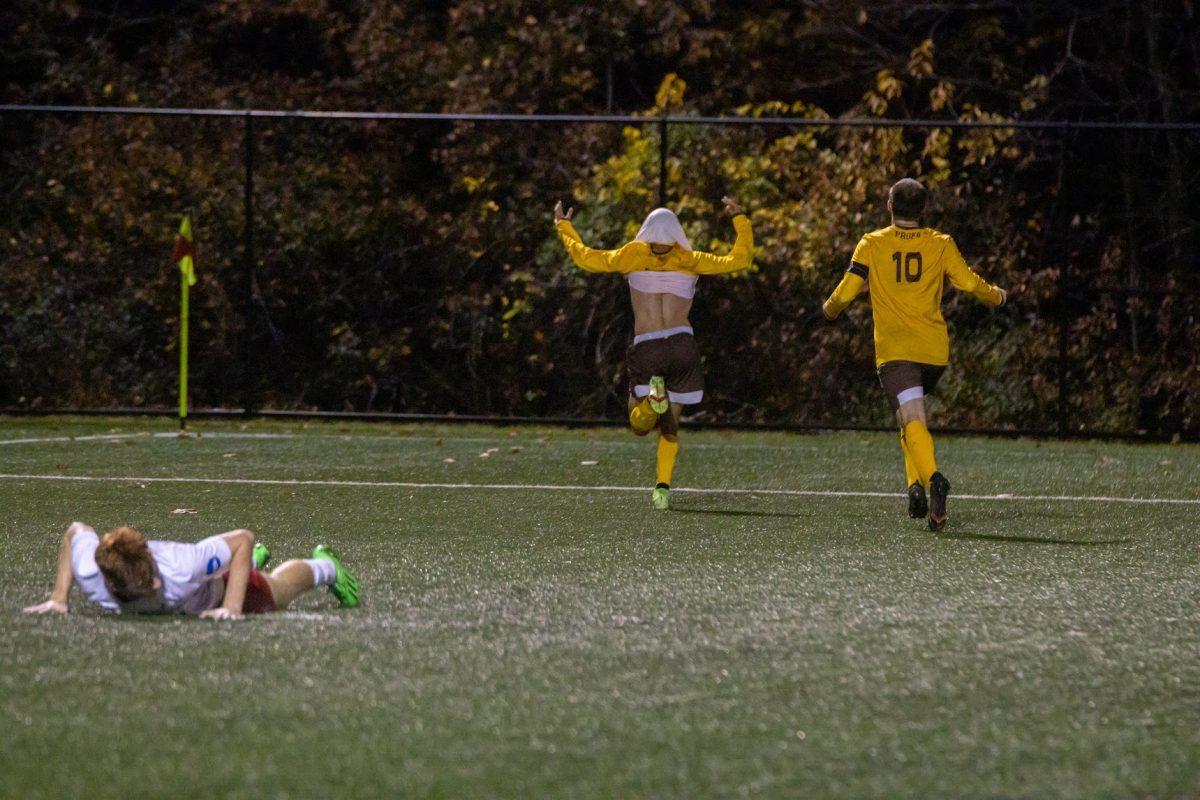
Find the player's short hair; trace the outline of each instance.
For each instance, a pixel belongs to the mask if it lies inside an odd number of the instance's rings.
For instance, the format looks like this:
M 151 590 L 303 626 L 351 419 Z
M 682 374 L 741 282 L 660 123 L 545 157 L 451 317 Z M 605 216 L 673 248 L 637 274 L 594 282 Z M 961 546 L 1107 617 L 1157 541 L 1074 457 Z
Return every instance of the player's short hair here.
M 891 202 L 893 216 L 904 219 L 918 220 L 923 213 L 927 204 L 928 191 L 919 181 L 909 178 L 904 178 L 895 183 L 890 189 L 888 196 Z
M 153 596 L 157 592 L 154 586 L 156 571 L 152 555 L 145 539 L 137 529 L 129 526 L 120 526 L 105 533 L 95 551 L 95 560 L 108 589 L 119 602 L 127 603 Z

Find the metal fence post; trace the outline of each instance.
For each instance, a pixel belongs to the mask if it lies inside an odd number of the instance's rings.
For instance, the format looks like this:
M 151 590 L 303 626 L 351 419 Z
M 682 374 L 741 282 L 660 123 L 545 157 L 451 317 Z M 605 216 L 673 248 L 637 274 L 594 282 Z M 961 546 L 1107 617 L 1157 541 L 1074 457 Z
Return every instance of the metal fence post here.
M 254 297 L 255 271 L 253 194 L 254 190 L 254 147 L 253 114 L 248 110 L 244 119 L 243 252 L 244 259 L 243 328 L 239 349 L 242 366 L 243 412 L 247 417 L 253 413 L 257 405 L 257 378 L 255 366 L 258 361 L 253 351 L 256 344 L 254 332 Z
M 664 207 L 667 203 L 667 166 L 668 144 L 668 122 L 665 115 L 660 117 L 659 124 L 659 206 Z
M 1059 250 L 1062 258 L 1058 275 L 1056 291 L 1058 295 L 1059 319 L 1057 382 L 1058 387 L 1057 432 L 1060 437 L 1064 437 L 1068 431 L 1068 416 L 1069 344 L 1068 329 L 1075 317 L 1068 294 L 1068 285 L 1067 276 L 1069 249 L 1064 246 Z M 1067 152 L 1071 142 L 1070 135 L 1070 122 L 1066 121 L 1060 155 L 1060 187 L 1068 186 L 1069 182 L 1062 179 L 1066 177 Z M 1068 208 L 1059 215 L 1061 241 L 1066 241 L 1065 236 L 1070 225 L 1070 216 L 1071 210 Z M 1062 209 L 1063 198 L 1058 196 L 1057 201 Z

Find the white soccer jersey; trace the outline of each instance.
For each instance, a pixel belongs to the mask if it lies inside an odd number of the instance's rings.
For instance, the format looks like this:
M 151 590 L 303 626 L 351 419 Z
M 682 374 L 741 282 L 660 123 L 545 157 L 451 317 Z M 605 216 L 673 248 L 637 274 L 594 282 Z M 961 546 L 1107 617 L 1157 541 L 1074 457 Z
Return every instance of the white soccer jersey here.
M 228 571 L 231 559 L 231 550 L 222 536 L 212 536 L 194 544 L 153 540 L 147 542 L 163 586 L 158 601 L 127 606 L 123 610 L 156 613 L 184 613 L 197 615 L 220 604 L 224 593 L 222 577 Z M 94 555 L 100 540 L 95 531 L 89 528 L 78 530 L 72 540 L 72 569 L 74 578 L 89 601 L 111 611 L 122 611 L 122 605 L 109 591 L 97 566 Z

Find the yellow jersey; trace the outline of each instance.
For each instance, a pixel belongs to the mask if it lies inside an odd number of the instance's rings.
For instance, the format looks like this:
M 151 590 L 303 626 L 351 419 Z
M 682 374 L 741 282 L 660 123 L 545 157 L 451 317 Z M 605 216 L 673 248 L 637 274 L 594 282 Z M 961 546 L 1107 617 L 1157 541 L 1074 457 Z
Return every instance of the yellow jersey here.
M 893 225 L 864 235 L 856 247 L 848 271 L 822 308 L 829 319 L 835 319 L 863 289 L 864 284 L 868 287 L 874 325 L 874 340 L 877 366 L 892 361 L 908 361 L 941 366 L 949 362 L 949 339 L 941 308 L 944 280 L 948 278 L 953 286 L 989 306 L 1000 306 L 1006 297 L 999 288 L 987 282 L 967 266 L 951 236 L 929 228 L 908 228 Z
M 754 242 L 750 220 L 743 214 L 737 214 L 732 221 L 737 236 L 729 255 L 721 256 L 705 252 L 685 250 L 677 246 L 664 255 L 653 254 L 649 244 L 635 240 L 615 250 L 598 250 L 586 246 L 570 221 L 564 219 L 556 221 L 556 229 L 570 257 L 581 269 L 592 272 L 614 272 L 626 274 L 637 271 L 670 271 L 704 275 L 720 274 L 744 270 L 751 266 Z

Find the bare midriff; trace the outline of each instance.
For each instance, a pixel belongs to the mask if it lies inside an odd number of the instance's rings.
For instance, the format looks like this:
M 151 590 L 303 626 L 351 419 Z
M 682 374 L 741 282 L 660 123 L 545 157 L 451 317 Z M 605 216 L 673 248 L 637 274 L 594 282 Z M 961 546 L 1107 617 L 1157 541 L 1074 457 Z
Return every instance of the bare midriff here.
M 689 318 L 692 300 L 667 293 L 647 293 L 630 288 L 631 301 L 634 317 L 634 334 L 639 335 L 681 326 L 690 325 Z

